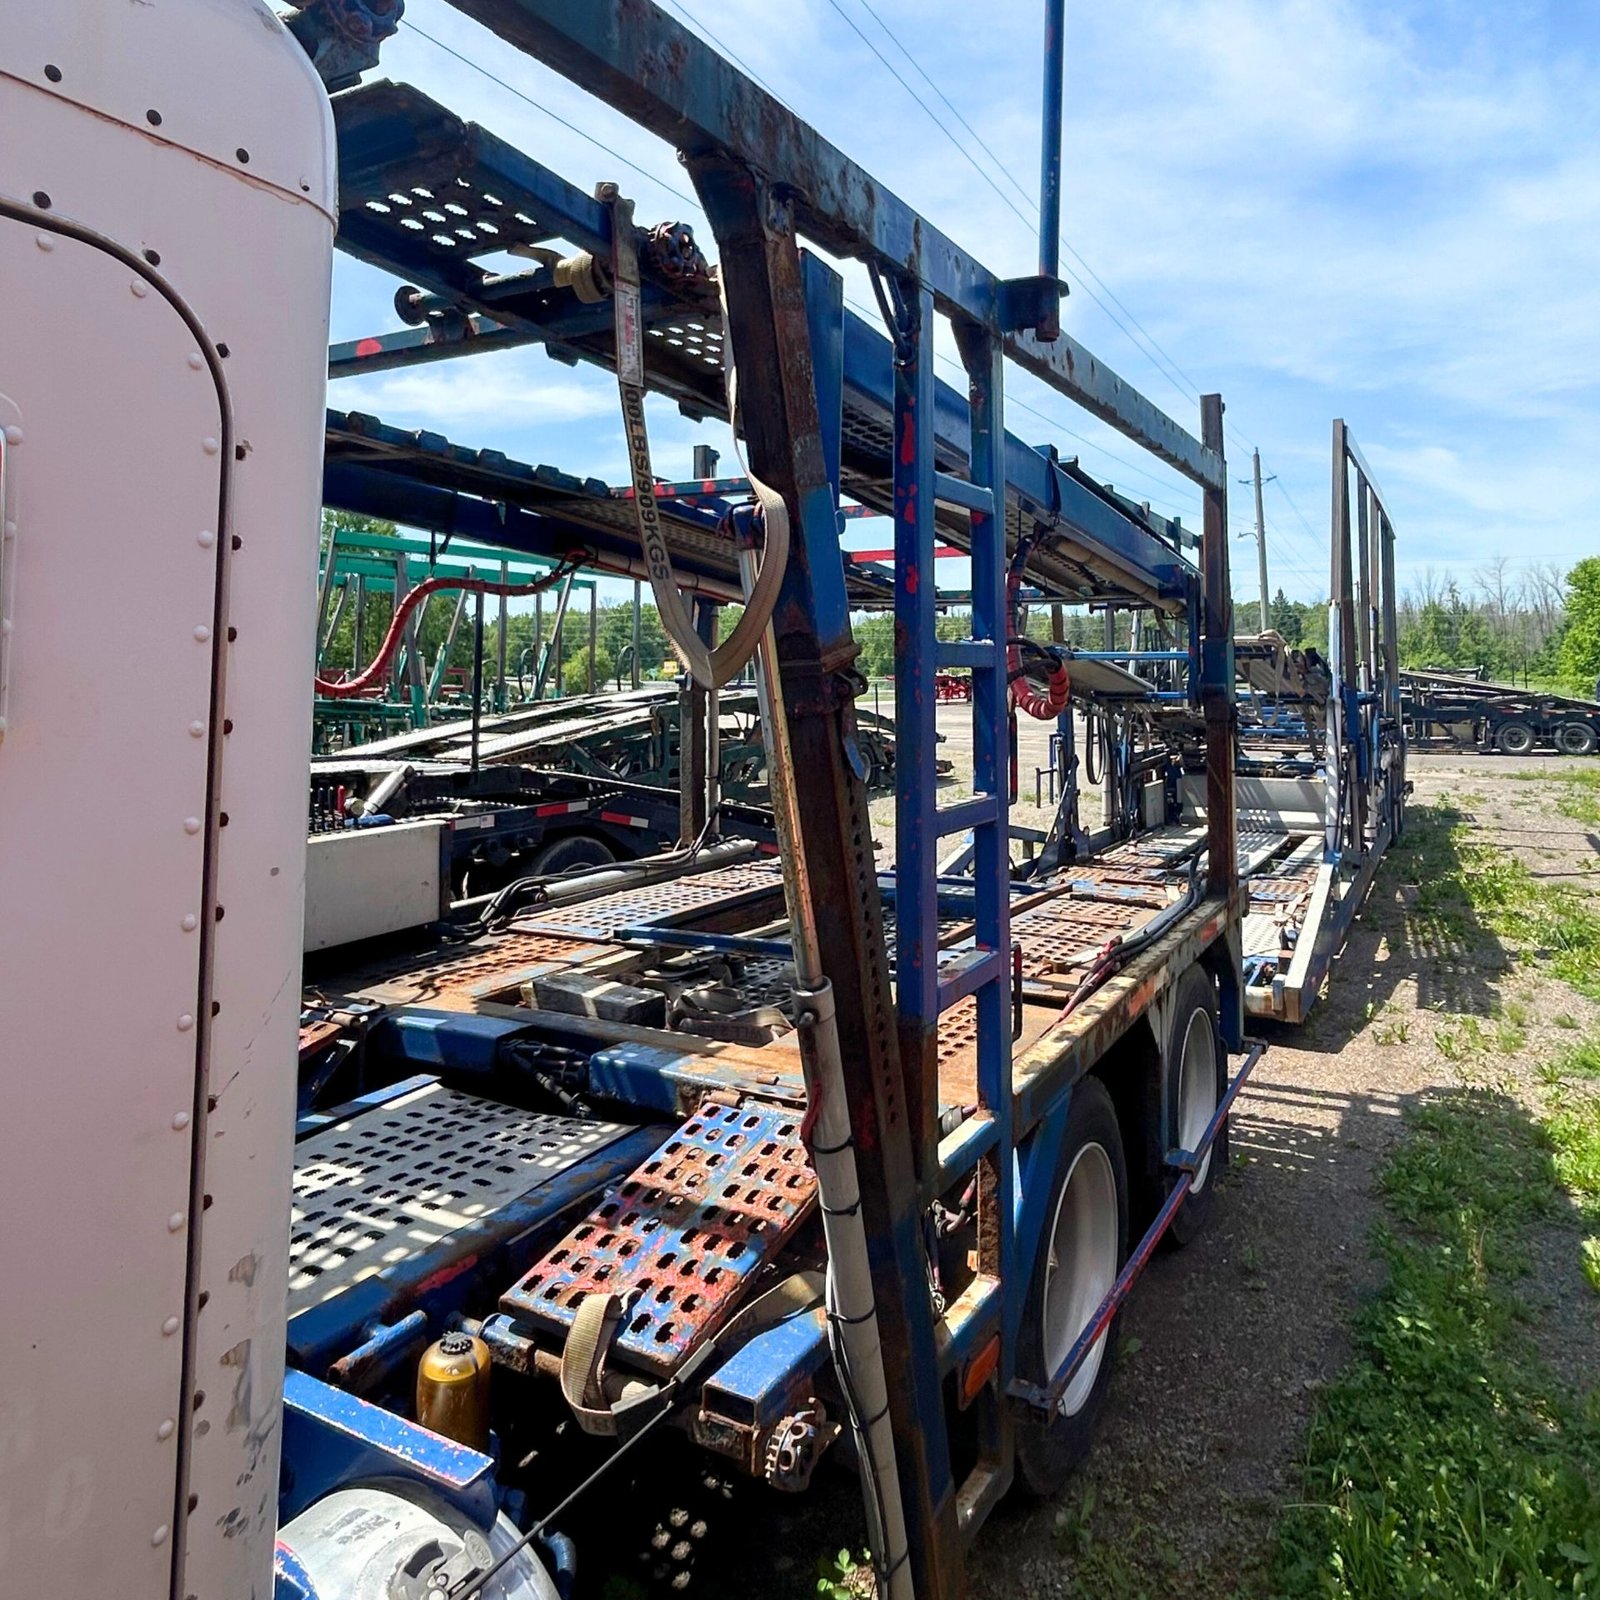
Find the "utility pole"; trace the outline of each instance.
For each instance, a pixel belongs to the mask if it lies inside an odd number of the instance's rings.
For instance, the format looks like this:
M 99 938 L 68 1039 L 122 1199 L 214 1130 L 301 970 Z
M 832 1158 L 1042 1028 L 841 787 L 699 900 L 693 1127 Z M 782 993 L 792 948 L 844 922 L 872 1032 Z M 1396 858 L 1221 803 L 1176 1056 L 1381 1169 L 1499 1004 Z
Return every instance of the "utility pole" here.
M 1268 632 L 1270 599 L 1268 575 L 1263 500 L 1263 482 L 1259 450 L 1253 450 L 1253 479 L 1239 480 L 1243 483 L 1253 482 L 1255 511 L 1255 537 L 1257 544 L 1260 595 L 1259 606 L 1259 632 Z M 1251 537 L 1248 532 L 1238 537 Z

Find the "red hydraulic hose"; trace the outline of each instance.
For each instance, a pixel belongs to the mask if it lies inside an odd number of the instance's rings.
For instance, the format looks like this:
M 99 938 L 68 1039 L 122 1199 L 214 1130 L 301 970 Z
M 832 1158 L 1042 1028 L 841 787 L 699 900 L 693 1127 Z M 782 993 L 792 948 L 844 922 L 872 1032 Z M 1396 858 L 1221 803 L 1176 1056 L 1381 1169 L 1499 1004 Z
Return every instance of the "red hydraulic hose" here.
M 1046 686 L 1042 695 L 1029 687 L 1021 661 L 1021 640 L 1012 636 L 1007 642 L 1007 673 L 1014 705 L 1037 720 L 1054 720 L 1065 710 L 1070 700 L 1070 675 L 1065 659 L 1057 658 L 1046 679 Z M 1015 618 L 1022 577 L 1021 564 L 1014 561 L 1007 579 L 1008 616 Z
M 569 564 L 553 569 L 546 577 L 529 584 L 515 585 L 488 580 L 462 577 L 437 577 L 424 580 L 408 591 L 395 611 L 379 650 L 372 663 L 356 677 L 339 682 L 314 676 L 315 691 L 326 697 L 343 698 L 358 696 L 381 681 L 402 635 L 406 623 L 413 610 L 430 595 L 442 589 L 456 589 L 474 593 L 511 598 L 532 596 L 547 590 L 566 578 L 573 569 Z

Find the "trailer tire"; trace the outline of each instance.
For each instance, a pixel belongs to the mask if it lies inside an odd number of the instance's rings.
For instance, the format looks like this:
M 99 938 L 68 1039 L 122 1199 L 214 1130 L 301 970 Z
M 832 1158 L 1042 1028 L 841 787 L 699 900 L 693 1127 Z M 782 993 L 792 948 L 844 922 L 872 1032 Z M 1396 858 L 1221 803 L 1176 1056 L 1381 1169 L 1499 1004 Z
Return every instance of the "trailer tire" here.
M 1175 989 L 1158 1074 L 1153 1077 L 1153 1094 L 1144 1109 L 1145 1153 L 1157 1210 L 1177 1183 L 1178 1173 L 1165 1165 L 1168 1151 L 1194 1148 L 1226 1090 L 1226 1057 L 1218 1034 L 1216 990 L 1209 973 L 1197 963 L 1184 974 Z M 1227 1123 L 1223 1124 L 1184 1201 L 1164 1236 L 1170 1245 L 1185 1246 L 1199 1234 L 1210 1217 L 1218 1174 L 1228 1160 Z
M 1501 753 L 1514 756 L 1524 756 L 1532 753 L 1536 743 L 1536 736 L 1533 729 L 1528 723 L 1520 721 L 1509 721 L 1499 726 L 1494 735 L 1495 746 Z
M 544 876 L 609 865 L 617 860 L 616 854 L 604 840 L 588 834 L 575 833 L 566 835 L 545 845 L 534 854 L 527 870 L 527 876 Z
M 1593 754 L 1599 742 L 1594 726 L 1585 722 L 1574 721 L 1561 724 L 1556 730 L 1555 743 L 1562 754 L 1573 756 L 1584 756 Z
M 1028 1382 L 1047 1383 L 1114 1282 L 1127 1251 L 1129 1219 L 1127 1173 L 1116 1111 L 1105 1085 L 1091 1075 L 1074 1086 L 1019 1336 L 1018 1371 Z M 1041 1498 L 1056 1494 L 1087 1454 L 1109 1388 L 1121 1316 L 1115 1316 L 1064 1394 L 1058 1413 L 1047 1418 L 1031 1408 L 1018 1419 L 1015 1436 L 1016 1482 L 1023 1492 Z

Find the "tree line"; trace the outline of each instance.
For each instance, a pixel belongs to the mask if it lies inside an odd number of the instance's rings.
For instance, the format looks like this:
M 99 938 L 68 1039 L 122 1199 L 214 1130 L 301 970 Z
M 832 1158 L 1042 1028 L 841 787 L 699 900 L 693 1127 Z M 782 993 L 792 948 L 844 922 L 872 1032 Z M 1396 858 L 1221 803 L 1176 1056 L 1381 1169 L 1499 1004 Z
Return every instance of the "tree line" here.
M 1484 671 L 1489 678 L 1551 686 L 1592 697 L 1600 671 L 1600 557 L 1588 557 L 1566 570 L 1554 562 L 1515 566 L 1506 558 L 1491 560 L 1466 582 L 1429 568 L 1400 598 L 1397 608 L 1399 653 L 1403 667 Z M 565 693 L 630 684 L 634 626 L 632 602 L 597 605 L 591 661 L 587 592 L 575 591 L 547 676 L 546 694 L 555 692 L 557 665 Z M 540 651 L 555 640 L 556 591 L 551 590 L 537 615 L 532 608 L 511 613 L 507 626 L 507 666 L 514 695 L 519 675 L 530 693 Z M 1280 587 L 1269 605 L 1269 623 L 1290 645 L 1327 651 L 1327 601 L 1291 601 Z M 892 678 L 898 654 L 892 613 L 857 613 L 852 623 L 860 652 L 856 668 L 869 678 Z M 675 677 L 679 670 L 653 603 L 639 608 L 639 675 L 644 680 Z M 433 598 L 420 617 L 419 648 L 427 677 L 436 664 L 449 634 L 454 603 L 446 593 Z M 1105 615 L 1067 607 L 1062 621 L 1065 641 L 1079 649 L 1105 648 Z M 324 653 L 325 671 L 354 664 L 354 607 L 346 596 Z M 456 685 L 468 681 L 473 657 L 472 607 L 469 602 L 444 663 Z M 390 595 L 374 591 L 367 598 L 363 648 L 367 661 L 376 653 L 393 609 Z M 488 600 L 485 636 L 486 678 L 493 679 L 499 652 L 497 602 Z M 964 608 L 954 607 L 935 621 L 938 638 L 966 638 L 971 620 Z M 1046 642 L 1052 637 L 1051 607 L 1037 604 L 1026 613 L 1027 636 Z M 335 524 L 392 535 L 395 525 L 371 519 L 325 513 L 325 536 Z M 1253 631 L 1259 611 L 1255 600 L 1239 595 L 1234 603 L 1240 632 Z M 719 613 L 719 639 L 730 633 L 742 609 L 729 604 Z M 1130 648 L 1128 616 L 1116 617 L 1113 648 Z
M 1560 687 L 1592 697 L 1600 670 L 1600 557 L 1585 558 L 1568 570 L 1556 563 L 1538 563 L 1517 567 L 1502 556 L 1485 564 L 1466 584 L 1449 572 L 1425 569 L 1417 583 L 1401 594 L 1397 606 L 1398 649 L 1402 666 L 1420 669 L 1482 671 L 1491 679 Z M 1269 608 L 1269 622 L 1291 645 L 1327 649 L 1327 602 L 1290 602 L 1280 587 Z M 1242 597 L 1235 602 L 1239 618 L 1253 620 L 1258 607 Z

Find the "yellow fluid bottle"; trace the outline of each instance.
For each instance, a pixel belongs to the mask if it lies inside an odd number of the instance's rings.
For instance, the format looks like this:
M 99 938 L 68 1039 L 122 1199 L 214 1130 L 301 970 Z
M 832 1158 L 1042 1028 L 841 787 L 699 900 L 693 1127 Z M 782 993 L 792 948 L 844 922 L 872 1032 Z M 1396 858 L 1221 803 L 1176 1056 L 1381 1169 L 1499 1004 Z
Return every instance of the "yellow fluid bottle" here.
M 490 1445 L 490 1414 L 489 1407 L 490 1353 L 484 1341 L 465 1331 L 447 1332 L 424 1352 L 417 1367 L 416 1418 L 421 1425 L 458 1443 L 486 1453 Z

